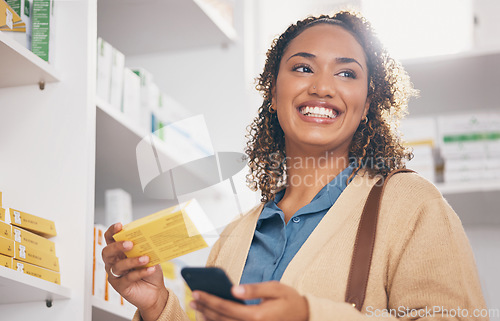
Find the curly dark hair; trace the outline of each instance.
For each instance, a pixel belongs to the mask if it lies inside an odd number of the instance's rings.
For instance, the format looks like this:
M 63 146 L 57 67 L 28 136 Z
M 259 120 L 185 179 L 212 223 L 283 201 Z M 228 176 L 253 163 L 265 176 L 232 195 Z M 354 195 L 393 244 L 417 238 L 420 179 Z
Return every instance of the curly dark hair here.
M 258 111 L 258 115 L 248 127 L 246 153 L 250 170 L 247 176 L 247 183 L 252 190 L 261 189 L 261 201 L 266 202 L 273 199 L 277 191 L 286 184 L 286 162 L 284 134 L 276 113 L 270 111 L 272 100 L 272 90 L 275 85 L 282 57 L 291 41 L 309 27 L 322 23 L 326 23 L 340 26 L 352 34 L 362 47 L 366 55 L 368 70 L 368 95 L 370 103 L 366 122 L 361 122 L 354 135 L 349 152 L 349 160 L 355 162 L 356 167 L 352 175 L 364 167 L 370 176 L 379 175 L 386 176 L 391 170 L 405 167 L 405 160 L 412 159 L 412 153 L 403 146 L 398 130 L 399 120 L 406 115 L 409 98 L 418 92 L 414 90 L 407 74 L 401 65 L 389 55 L 375 35 L 370 23 L 358 13 L 350 11 L 341 11 L 331 16 L 323 15 L 316 17 L 308 17 L 289 26 L 286 31 L 274 40 L 267 54 L 264 70 L 257 79 L 256 89 L 263 95 L 263 102 Z

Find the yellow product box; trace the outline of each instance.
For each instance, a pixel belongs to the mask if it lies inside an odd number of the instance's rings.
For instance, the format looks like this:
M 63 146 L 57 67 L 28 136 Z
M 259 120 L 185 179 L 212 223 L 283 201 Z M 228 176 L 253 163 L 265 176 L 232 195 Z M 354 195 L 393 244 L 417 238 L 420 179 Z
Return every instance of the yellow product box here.
M 11 225 L 4 222 L 0 221 L 0 236 L 7 238 L 12 238 L 12 233 L 11 231 L 12 227 Z
M 0 0 L 0 30 L 10 30 L 14 29 L 14 27 L 20 24 L 22 24 L 22 21 L 18 14 L 13 10 L 5 0 Z
M 33 249 L 41 250 L 42 251 L 47 252 L 53 255 L 56 255 L 55 248 L 55 243 L 43 237 L 31 232 L 15 226 L 12 226 L 12 239 L 16 242 L 23 245 L 28 246 Z
M 8 268 L 12 268 L 13 265 L 12 264 L 13 258 L 8 256 L 2 255 L 0 253 L 0 266 L 3 266 Z
M 145 255 L 149 256 L 150 262 L 145 266 L 152 266 L 212 245 L 214 244 L 217 237 L 215 229 L 197 201 L 194 199 L 186 202 L 158 212 L 142 218 L 128 224 L 124 225 L 122 230 L 113 236 L 116 241 L 132 241 L 134 245 L 131 251 L 124 253 L 129 257 L 136 257 Z
M 5 209 L 0 207 L 0 221 L 4 221 L 4 223 L 6 219 L 5 210 Z
M 10 208 L 9 210 L 10 214 L 11 224 L 17 226 L 35 233 L 44 237 L 52 237 L 57 235 L 54 222 L 50 220 L 46 219 L 30 214 L 17 210 Z
M 43 268 L 32 264 L 20 261 L 21 260 L 13 259 L 13 269 L 26 274 L 37 277 L 44 280 L 58 284 L 61 284 L 60 277 L 60 273 Z
M 14 256 L 14 242 L 13 240 L 9 238 L 5 238 L 0 236 L 0 254 L 3 254 L 12 257 Z
M 54 255 L 40 250 L 29 247 L 19 243 L 15 242 L 15 249 L 14 258 L 20 261 L 29 263 L 52 270 L 53 271 L 59 272 L 59 262 L 58 258 Z

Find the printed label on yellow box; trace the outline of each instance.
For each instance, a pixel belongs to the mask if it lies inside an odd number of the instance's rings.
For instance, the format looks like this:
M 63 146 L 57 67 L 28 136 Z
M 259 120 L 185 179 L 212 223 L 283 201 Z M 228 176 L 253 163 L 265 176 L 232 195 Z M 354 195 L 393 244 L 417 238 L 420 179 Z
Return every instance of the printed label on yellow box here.
M 29 263 L 52 270 L 53 271 L 59 272 L 59 263 L 58 259 L 55 255 L 23 245 L 19 243 L 15 242 L 15 249 L 14 258 L 18 259 L 18 260 Z
M 0 253 L 0 266 L 3 266 L 8 268 L 12 268 L 12 262 L 13 258 L 8 256 L 2 255 Z
M 0 221 L 4 221 L 5 223 L 6 218 L 5 213 L 5 209 L 0 207 Z
M 31 232 L 18 227 L 12 226 L 12 238 L 16 242 L 30 247 L 36 249 L 46 252 L 56 256 L 55 247 L 55 243 L 43 237 Z
M 60 273 L 56 272 L 34 265 L 14 259 L 13 262 L 13 268 L 20 272 L 40 278 L 53 283 L 60 284 Z
M 46 237 L 51 237 L 56 236 L 56 231 L 54 222 L 50 220 L 46 219 L 30 214 L 17 210 L 10 208 L 9 210 L 10 214 L 11 224 L 22 228 L 30 231 L 39 235 Z
M 12 232 L 11 231 L 12 227 L 11 225 L 4 222 L 0 221 L 0 236 L 11 239 Z
M 214 245 L 217 236 L 215 229 L 196 200 L 189 201 L 145 217 L 123 226 L 122 230 L 113 236 L 116 241 L 132 241 L 134 245 L 133 249 L 125 254 L 129 257 L 136 257 L 144 255 L 149 256 L 150 262 L 145 266 L 152 266 L 200 249 Z
M 14 255 L 14 242 L 12 239 L 8 238 L 0 237 L 0 254 L 2 254 L 13 257 Z

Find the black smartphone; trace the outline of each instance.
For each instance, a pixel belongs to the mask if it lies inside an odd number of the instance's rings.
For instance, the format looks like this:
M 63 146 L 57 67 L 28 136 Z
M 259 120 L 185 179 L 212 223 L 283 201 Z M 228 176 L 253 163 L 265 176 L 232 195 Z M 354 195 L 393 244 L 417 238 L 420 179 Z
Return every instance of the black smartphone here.
M 240 299 L 234 297 L 231 292 L 232 284 L 226 274 L 222 269 L 215 267 L 186 267 L 181 270 L 182 276 L 192 291 L 198 290 L 206 292 L 224 299 L 233 301 L 242 304 L 246 303 Z

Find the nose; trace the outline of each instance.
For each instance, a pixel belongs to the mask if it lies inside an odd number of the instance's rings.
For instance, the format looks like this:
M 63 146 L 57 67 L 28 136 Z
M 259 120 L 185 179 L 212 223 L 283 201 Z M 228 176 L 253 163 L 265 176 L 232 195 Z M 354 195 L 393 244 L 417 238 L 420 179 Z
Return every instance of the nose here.
M 310 85 L 309 90 L 309 94 L 314 95 L 321 97 L 328 97 L 330 98 L 336 95 L 336 90 L 334 82 L 334 78 L 331 74 L 324 73 L 316 74 L 313 78 Z

